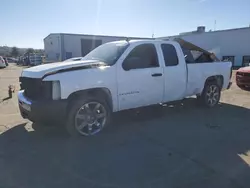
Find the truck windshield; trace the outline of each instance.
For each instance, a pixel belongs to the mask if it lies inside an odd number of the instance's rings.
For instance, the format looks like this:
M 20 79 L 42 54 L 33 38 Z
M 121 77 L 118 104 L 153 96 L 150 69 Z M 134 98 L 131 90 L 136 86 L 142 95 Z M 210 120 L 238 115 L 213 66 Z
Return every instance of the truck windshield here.
M 126 49 L 128 47 L 129 43 L 126 41 L 120 41 L 122 42 L 118 42 L 108 43 L 104 44 L 96 48 L 89 53 L 84 57 L 83 56 L 83 60 L 91 60 L 91 59 L 103 61 L 105 63 L 109 65 L 112 65 L 116 63 L 116 62 Z

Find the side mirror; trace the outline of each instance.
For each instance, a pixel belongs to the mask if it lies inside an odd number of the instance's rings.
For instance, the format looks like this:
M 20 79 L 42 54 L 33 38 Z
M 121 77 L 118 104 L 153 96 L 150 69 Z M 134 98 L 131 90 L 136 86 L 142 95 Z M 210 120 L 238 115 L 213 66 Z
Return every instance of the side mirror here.
M 128 71 L 132 69 L 137 69 L 135 68 L 140 67 L 141 62 L 142 64 L 141 58 L 137 57 L 131 57 L 126 59 L 124 60 L 126 61 L 124 61 L 122 66 L 124 70 Z

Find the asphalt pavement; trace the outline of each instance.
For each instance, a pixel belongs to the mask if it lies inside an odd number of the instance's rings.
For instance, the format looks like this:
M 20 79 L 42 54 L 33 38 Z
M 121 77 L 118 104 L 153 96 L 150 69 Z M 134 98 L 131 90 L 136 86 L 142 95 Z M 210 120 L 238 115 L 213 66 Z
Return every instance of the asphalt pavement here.
M 195 99 L 190 99 L 172 106 L 160 107 L 156 106 L 139 109 L 139 113 L 132 111 L 127 111 L 114 114 L 113 123 L 98 135 L 91 137 L 72 138 L 67 134 L 62 125 L 39 125 L 22 119 L 18 113 L 16 96 L 7 101 L 0 103 L 0 123 L 2 127 L 0 132 L 0 187 L 7 188 L 53 188 L 58 187 L 62 188 L 75 187 L 146 187 L 203 188 L 250 188 L 250 104 L 247 99 L 250 95 L 235 87 L 231 90 L 222 95 L 222 103 L 213 109 L 205 109 L 196 105 Z M 9 70 L 0 69 L 1 98 L 5 97 L 5 87 L 11 82 L 18 87 L 18 78 L 22 68 L 10 65 Z M 238 101 L 239 99 L 244 97 L 245 101 Z

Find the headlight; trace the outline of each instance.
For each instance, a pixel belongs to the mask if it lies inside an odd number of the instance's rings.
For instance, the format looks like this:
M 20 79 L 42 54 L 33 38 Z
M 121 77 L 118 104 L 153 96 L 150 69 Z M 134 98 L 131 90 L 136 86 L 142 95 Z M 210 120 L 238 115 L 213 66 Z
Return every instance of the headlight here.
M 55 100 L 61 99 L 61 91 L 60 82 L 58 81 L 53 81 L 52 84 L 52 99 Z

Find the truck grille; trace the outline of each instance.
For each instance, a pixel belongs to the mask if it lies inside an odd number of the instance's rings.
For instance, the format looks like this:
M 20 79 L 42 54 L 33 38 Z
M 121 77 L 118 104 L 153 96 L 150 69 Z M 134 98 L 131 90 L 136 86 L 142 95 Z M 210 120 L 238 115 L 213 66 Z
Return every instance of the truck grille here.
M 243 76 L 247 76 L 250 77 L 250 73 L 241 72 L 237 72 L 237 75 Z
M 24 90 L 24 94 L 27 98 L 35 100 L 38 99 L 52 99 L 52 82 L 48 81 L 42 81 L 41 79 L 33 78 L 21 77 L 19 78 L 21 90 Z

